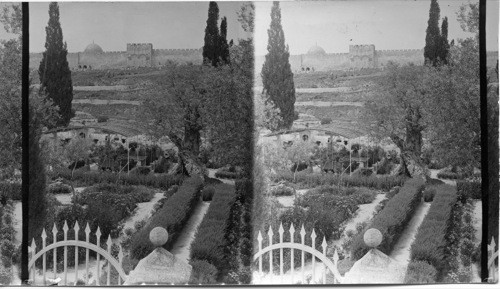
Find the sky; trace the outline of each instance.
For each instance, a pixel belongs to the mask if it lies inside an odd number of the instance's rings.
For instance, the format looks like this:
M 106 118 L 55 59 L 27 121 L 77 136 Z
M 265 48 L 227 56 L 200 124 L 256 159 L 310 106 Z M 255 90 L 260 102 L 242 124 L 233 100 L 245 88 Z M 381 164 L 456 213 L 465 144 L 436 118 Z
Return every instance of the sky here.
M 152 43 L 154 49 L 182 48 L 195 49 L 202 48 L 204 41 L 204 34 L 208 13 L 208 2 L 192 2 L 186 3 L 160 2 L 112 2 L 96 3 L 60 2 L 60 20 L 63 33 L 63 38 L 67 43 L 69 52 L 79 52 L 84 50 L 87 45 L 93 42 L 99 45 L 105 51 L 126 51 L 126 43 Z M 30 3 L 30 52 L 43 52 L 46 34 L 45 30 L 48 20 L 48 2 Z M 228 20 L 228 40 L 232 39 L 236 40 L 244 36 L 236 14 L 242 3 L 234 2 L 218 2 L 220 17 L 226 16 Z
M 292 55 L 307 53 L 310 47 L 317 45 L 321 47 L 328 53 L 347 53 L 350 44 L 374 44 L 377 50 L 396 49 L 422 49 L 425 45 L 425 36 L 429 14 L 430 0 L 351 0 L 349 1 L 307 1 L 281 2 L 282 24 L 286 42 Z M 256 10 L 255 47 L 257 55 L 265 55 L 267 51 L 268 32 L 272 2 L 256 2 Z M 456 13 L 462 3 L 468 3 L 468 1 L 452 0 L 439 0 L 441 18 L 448 17 L 449 25 L 449 40 L 457 38 L 466 38 L 472 34 L 463 32 L 457 20 Z M 488 37 L 487 50 L 498 50 L 498 23 L 499 0 L 487 0 L 487 33 Z

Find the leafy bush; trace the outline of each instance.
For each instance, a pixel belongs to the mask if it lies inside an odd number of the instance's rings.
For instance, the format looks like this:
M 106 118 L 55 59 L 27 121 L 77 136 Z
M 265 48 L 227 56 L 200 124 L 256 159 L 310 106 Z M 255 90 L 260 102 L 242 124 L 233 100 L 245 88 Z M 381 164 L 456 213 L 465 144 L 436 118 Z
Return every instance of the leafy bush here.
M 69 185 L 58 182 L 57 183 L 53 183 L 48 186 L 47 189 L 47 193 L 52 194 L 68 194 L 72 193 L 72 189 Z
M 405 182 L 405 177 L 397 176 L 384 176 L 380 177 L 374 176 L 367 177 L 361 176 L 343 176 L 341 177 L 337 175 L 310 173 L 302 171 L 297 173 L 295 181 L 292 172 L 282 171 L 269 177 L 275 182 L 282 181 L 286 181 L 297 184 L 300 187 L 307 188 L 316 187 L 324 185 L 339 185 L 339 182 L 342 186 L 349 187 L 365 187 L 387 191 L 396 186 L 400 186 Z
M 1 267 L 0 268 L 0 285 L 10 285 L 12 278 L 12 271 L 8 269 Z
M 151 169 L 148 167 L 137 167 L 135 171 L 137 174 L 142 175 L 149 175 L 151 173 Z
M 326 124 L 330 124 L 332 121 L 332 119 L 330 118 L 323 118 L 321 119 L 321 123 L 322 125 Z
M 481 182 L 475 181 L 457 181 L 456 185 L 457 189 L 458 199 L 463 203 L 464 203 L 469 199 L 473 199 L 480 200 L 482 197 L 481 186 Z
M 109 119 L 109 117 L 105 116 L 98 116 L 97 121 L 99 123 L 107 122 Z
M 197 285 L 200 284 L 204 285 L 205 284 L 217 284 L 216 277 L 217 279 L 218 271 L 215 266 L 204 260 L 191 260 L 190 263 L 192 267 L 192 272 L 189 283 Z
M 430 264 L 424 261 L 411 261 L 409 264 L 407 269 L 404 283 L 409 284 L 434 283 L 436 282 L 437 270 Z
M 371 225 L 366 229 L 373 228 L 378 229 L 382 234 L 384 238 L 378 249 L 387 254 L 389 254 L 395 244 L 406 226 L 411 219 L 422 198 L 422 192 L 424 185 L 423 181 L 416 179 L 410 179 L 404 183 L 398 194 L 397 194 L 388 201 L 383 210 L 378 213 L 374 218 Z M 369 249 L 365 244 L 363 239 L 364 231 L 363 234 L 359 234 L 354 241 L 352 246 L 351 257 L 357 260 L 364 256 Z
M 233 185 L 225 184 L 221 184 L 214 186 L 216 192 L 207 212 L 195 235 L 195 238 L 191 246 L 190 259 L 193 260 L 204 260 L 216 267 L 219 272 L 225 270 L 228 264 L 225 260 L 224 248 L 226 245 L 225 238 L 225 229 L 228 223 L 229 212 L 232 205 L 236 199 L 235 188 Z
M 432 202 L 436 193 L 436 189 L 433 187 L 429 187 L 425 189 L 423 193 L 423 197 L 425 202 Z
M 295 194 L 295 190 L 293 187 L 287 186 L 283 184 L 279 184 L 279 185 L 272 187 L 271 186 L 270 193 L 274 196 L 291 196 Z
M 205 201 L 212 201 L 213 197 L 215 193 L 215 189 L 214 186 L 208 186 L 204 188 L 202 192 L 202 200 Z
M 157 176 L 157 175 L 122 174 L 120 174 L 109 172 L 79 171 L 75 171 L 72 180 L 77 183 L 83 186 L 91 186 L 95 184 L 108 183 L 115 183 L 123 185 L 142 185 L 166 190 L 173 185 L 178 185 L 182 182 L 184 177 L 179 175 L 174 176 L 165 174 Z M 53 179 L 62 178 L 67 180 L 71 180 L 71 170 L 58 170 L 52 177 Z
M 445 271 L 446 263 L 445 247 L 448 245 L 446 239 L 447 233 L 450 229 L 450 218 L 452 214 L 452 208 L 457 200 L 456 190 L 453 186 L 447 185 L 440 185 L 435 188 L 438 193 L 435 197 L 428 212 L 419 228 L 415 239 L 411 247 L 411 260 L 416 261 L 424 261 L 429 263 L 439 272 Z
M 132 239 L 131 248 L 130 252 L 132 257 L 136 259 L 141 259 L 151 252 L 154 248 L 149 239 L 149 234 L 152 229 L 158 226 L 165 228 L 169 234 L 169 239 L 164 247 L 169 250 L 177 238 L 180 232 L 186 223 L 190 216 L 200 197 L 200 193 L 203 185 L 203 180 L 199 177 L 195 176 L 189 178 L 184 181 L 177 192 L 166 202 L 164 206 L 155 213 L 150 219 L 149 223 L 134 235 Z
M 21 187 L 21 183 L 1 182 L 0 183 L 0 199 L 4 198 L 16 201 L 20 201 L 22 198 Z

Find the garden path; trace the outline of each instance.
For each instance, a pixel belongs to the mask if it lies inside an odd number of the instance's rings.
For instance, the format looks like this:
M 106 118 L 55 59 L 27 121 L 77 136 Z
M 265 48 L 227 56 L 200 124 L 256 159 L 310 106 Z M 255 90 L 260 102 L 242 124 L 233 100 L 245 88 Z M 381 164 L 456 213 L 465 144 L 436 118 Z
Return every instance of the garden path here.
M 437 177 L 437 174 L 441 171 L 439 170 L 433 169 L 429 169 L 431 178 L 442 180 L 445 183 L 451 185 L 456 186 L 456 181 L 454 180 L 442 179 Z
M 132 215 L 125 220 L 124 222 L 123 231 L 128 228 L 134 228 L 135 223 L 138 221 L 148 219 L 151 215 L 151 213 L 155 205 L 164 197 L 164 193 L 162 192 L 157 192 L 150 201 L 147 202 L 137 203 L 137 207 Z
M 200 201 L 197 205 L 193 213 L 185 226 L 182 230 L 178 238 L 171 251 L 171 253 L 181 260 L 188 262 L 190 257 L 190 250 L 191 244 L 194 240 L 195 235 L 198 227 L 201 223 L 205 215 L 209 208 L 210 202 L 206 202 Z
M 393 250 L 389 256 L 393 259 L 399 262 L 406 267 L 407 267 L 410 260 L 411 246 L 416 236 L 419 227 L 423 221 L 429 210 L 432 203 L 422 202 L 417 208 L 412 218 L 407 226 L 404 230 L 401 236 L 395 245 Z
M 294 203 L 295 197 L 296 196 L 293 195 L 289 196 L 277 196 L 276 198 L 280 204 L 281 204 L 285 207 L 292 207 Z M 302 195 L 311 189 L 298 189 L 300 190 L 296 190 L 296 194 L 298 195 Z
M 230 184 L 234 185 L 235 183 L 235 181 L 230 179 L 226 179 L 218 178 L 215 177 L 215 173 L 217 172 L 217 169 L 207 169 L 208 171 L 208 176 L 211 178 L 215 178 L 221 180 L 223 183 Z

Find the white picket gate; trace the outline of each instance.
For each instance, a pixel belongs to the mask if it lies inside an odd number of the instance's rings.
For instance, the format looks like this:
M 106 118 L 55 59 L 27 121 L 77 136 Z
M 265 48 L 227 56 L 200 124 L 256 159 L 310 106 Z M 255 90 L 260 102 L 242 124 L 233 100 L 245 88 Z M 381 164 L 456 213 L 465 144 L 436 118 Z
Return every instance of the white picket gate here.
M 499 275 L 498 269 L 495 264 L 495 260 L 499 258 L 499 253 L 498 249 L 495 253 L 496 244 L 493 236 L 491 242 L 488 246 L 488 268 L 489 276 L 488 281 L 494 283 L 498 282 L 498 273 Z
M 273 236 L 274 234 L 271 226 L 269 227 L 268 234 L 268 246 L 263 249 L 262 244 L 263 238 L 260 230 L 258 236 L 258 252 L 254 256 L 254 262 L 258 259 L 259 275 L 263 275 L 262 262 L 263 264 L 262 256 L 269 252 L 269 273 L 272 274 L 273 270 L 273 260 L 272 255 L 274 250 L 279 250 L 280 254 L 280 273 L 281 283 L 283 284 L 283 277 L 284 273 L 283 264 L 283 255 L 284 249 L 291 249 L 290 259 L 290 272 L 292 277 L 291 284 L 294 284 L 295 280 L 294 276 L 295 272 L 294 263 L 294 250 L 298 250 L 301 251 L 301 270 L 300 281 L 302 284 L 306 284 L 306 279 L 304 267 L 305 265 L 305 253 L 308 253 L 312 255 L 312 282 L 316 281 L 316 259 L 319 259 L 322 263 L 322 283 L 326 285 L 326 275 L 328 270 L 333 274 L 334 278 L 333 284 L 343 283 L 344 278 L 339 272 L 337 268 L 339 257 L 336 249 L 334 252 L 332 261 L 327 256 L 327 245 L 325 237 L 323 239 L 321 252 L 315 248 L 315 241 L 317 236 L 313 227 L 313 229 L 311 234 L 312 246 L 305 245 L 305 240 L 306 232 L 303 225 L 300 231 L 301 243 L 294 243 L 294 237 L 295 229 L 292 223 L 289 230 L 290 238 L 290 242 L 283 242 L 284 227 L 281 223 L 279 229 L 279 243 L 273 244 Z
M 63 284 L 68 285 L 67 274 L 68 274 L 67 259 L 68 246 L 75 247 L 75 276 L 74 285 L 78 280 L 78 251 L 79 247 L 86 248 L 86 265 L 85 284 L 88 284 L 89 268 L 89 251 L 91 250 L 97 253 L 97 268 L 96 285 L 100 285 L 100 257 L 102 256 L 108 262 L 107 271 L 107 280 L 106 285 L 110 286 L 111 266 L 115 268 L 119 275 L 117 285 L 121 285 L 127 276 L 122 269 L 123 255 L 123 251 L 121 245 L 119 247 L 118 261 L 111 254 L 112 239 L 109 235 L 106 243 L 107 250 L 100 248 L 100 240 L 101 234 L 99 226 L 95 233 L 97 240 L 97 244 L 90 243 L 89 239 L 91 231 L 88 222 L 85 229 L 86 241 L 78 240 L 78 233 L 80 229 L 77 221 L 74 226 L 75 236 L 75 240 L 67 240 L 67 233 L 69 229 L 66 220 L 63 227 L 64 236 L 63 240 L 57 241 L 57 235 L 58 231 L 55 223 L 52 230 L 53 238 L 53 243 L 47 246 L 46 241 L 47 235 L 44 228 L 41 235 L 42 241 L 42 247 L 40 251 L 36 252 L 36 246 L 34 238 L 29 249 L 30 253 L 30 259 L 28 265 L 30 272 L 30 277 L 32 284 L 36 284 L 36 272 L 35 263 L 41 256 L 43 261 L 42 266 L 43 285 L 47 285 L 46 266 L 46 253 L 53 249 L 53 268 L 54 280 L 57 276 L 57 252 L 56 248 L 64 247 L 64 275 Z

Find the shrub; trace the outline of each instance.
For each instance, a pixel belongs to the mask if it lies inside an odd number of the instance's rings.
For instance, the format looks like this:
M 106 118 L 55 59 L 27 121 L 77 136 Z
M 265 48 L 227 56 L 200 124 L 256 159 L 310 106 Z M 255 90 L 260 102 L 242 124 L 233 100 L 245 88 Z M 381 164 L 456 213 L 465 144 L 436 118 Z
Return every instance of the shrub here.
M 328 124 L 332 123 L 332 119 L 330 118 L 322 118 L 321 120 L 321 124 L 324 125 L 324 124 Z
M 428 212 L 419 228 L 415 239 L 411 247 L 411 260 L 416 261 L 425 261 L 432 265 L 439 273 L 445 271 L 447 255 L 444 248 L 448 246 L 446 237 L 450 229 L 450 218 L 452 215 L 452 209 L 457 200 L 456 190 L 453 186 L 447 185 L 440 185 L 435 188 L 438 193 L 435 197 Z
M 165 228 L 169 234 L 169 239 L 164 247 L 169 250 L 177 238 L 180 232 L 186 223 L 199 199 L 203 183 L 202 179 L 197 176 L 188 178 L 184 181 L 177 192 L 166 202 L 164 206 L 155 213 L 150 219 L 149 223 L 135 234 L 132 239 L 131 248 L 130 252 L 132 257 L 136 259 L 141 259 L 151 252 L 154 248 L 149 239 L 149 234 L 152 229 L 158 226 Z
M 0 199 L 4 198 L 16 201 L 21 201 L 22 197 L 21 188 L 21 183 L 1 182 L 0 183 Z
M 11 267 L 12 265 L 12 260 L 13 254 L 15 250 L 15 246 L 13 242 L 9 240 L 3 240 L 0 244 L 1 261 L 3 262 L 3 266 L 7 268 Z
M 436 193 L 436 191 L 434 187 L 429 187 L 425 189 L 423 193 L 423 197 L 425 202 L 432 202 Z
M 473 199 L 480 200 L 482 197 L 481 186 L 481 182 L 465 181 L 457 181 L 456 185 L 457 189 L 458 198 L 462 203 L 466 203 L 467 199 Z
M 279 185 L 272 187 L 271 186 L 270 192 L 272 195 L 277 196 L 291 196 L 295 194 L 295 189 L 292 187 L 287 186 L 283 184 L 279 184 Z
M 233 185 L 225 184 L 221 184 L 214 186 L 216 192 L 207 212 L 195 235 L 195 238 L 191 246 L 190 260 L 204 260 L 216 267 L 219 272 L 226 270 L 228 264 L 225 261 L 226 257 L 224 253 L 224 247 L 226 246 L 225 237 L 225 229 L 228 223 L 229 212 L 232 205 L 236 199 L 235 188 Z
M 68 194 L 72 193 L 72 189 L 69 185 L 58 182 L 56 183 L 50 184 L 47 189 L 47 193 L 52 194 Z
M 217 268 L 213 265 L 204 260 L 192 260 L 190 263 L 192 267 L 192 272 L 189 283 L 198 285 L 199 284 L 215 284 L 217 283 L 216 279 L 218 274 Z
M 148 167 L 137 167 L 135 171 L 137 174 L 142 175 L 149 175 L 151 173 L 151 169 Z
M 430 264 L 424 261 L 411 261 L 409 264 L 407 269 L 404 283 L 409 284 L 434 283 L 436 282 L 437 270 Z
M 205 201 L 212 201 L 213 197 L 215 193 L 215 189 L 214 186 L 207 186 L 209 187 L 205 187 L 202 192 L 202 200 Z
M 7 268 L 0 267 L 0 285 L 10 285 L 12 278 L 12 271 L 9 269 L 5 269 Z
M 394 245 L 397 241 L 406 226 L 412 217 L 422 198 L 422 190 L 424 185 L 423 181 L 416 179 L 408 179 L 398 193 L 388 201 L 383 210 L 378 213 L 374 218 L 370 227 L 369 228 L 376 228 L 381 232 L 384 238 L 378 248 L 384 253 L 389 254 Z M 364 232 L 358 236 L 357 236 L 353 243 L 351 253 L 353 258 L 357 260 L 364 256 L 369 249 L 366 246 L 363 239 Z
M 164 194 L 165 197 L 169 197 L 176 193 L 178 191 L 179 187 L 178 185 L 174 185 L 170 187 Z

